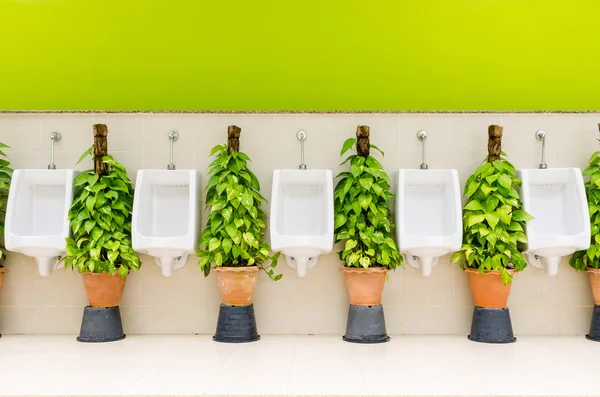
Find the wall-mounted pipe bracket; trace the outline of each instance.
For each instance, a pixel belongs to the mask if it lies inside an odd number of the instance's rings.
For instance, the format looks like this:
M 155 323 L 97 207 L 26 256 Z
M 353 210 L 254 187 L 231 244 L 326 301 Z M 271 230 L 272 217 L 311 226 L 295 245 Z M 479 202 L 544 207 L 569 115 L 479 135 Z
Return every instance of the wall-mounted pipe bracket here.
M 48 169 L 55 170 L 56 168 L 55 162 L 54 147 L 55 143 L 60 141 L 62 137 L 62 135 L 57 131 L 50 133 L 51 147 L 51 162 L 48 166 Z
M 428 166 L 426 163 L 426 148 L 427 132 L 423 130 L 422 130 L 417 133 L 417 138 L 420 142 L 421 140 L 422 148 L 422 152 L 421 150 L 422 158 L 422 162 L 420 166 L 420 169 L 424 170 L 428 170 Z
M 304 150 L 305 150 L 304 143 L 307 137 L 307 133 L 303 130 L 297 132 L 296 136 L 299 141 L 300 141 L 301 145 L 301 162 L 299 166 L 299 169 L 304 170 L 308 169 L 305 163 L 305 159 Z
M 176 168 L 174 162 L 173 146 L 174 142 L 178 140 L 179 138 L 179 134 L 177 131 L 173 130 L 168 133 L 168 138 L 170 142 L 170 162 L 167 166 L 168 171 L 169 170 L 175 170 Z
M 546 132 L 542 130 L 538 130 L 536 133 L 536 139 L 542 142 L 542 157 L 541 162 L 539 165 L 539 169 L 547 169 L 548 167 L 546 161 L 545 152 L 546 136 Z

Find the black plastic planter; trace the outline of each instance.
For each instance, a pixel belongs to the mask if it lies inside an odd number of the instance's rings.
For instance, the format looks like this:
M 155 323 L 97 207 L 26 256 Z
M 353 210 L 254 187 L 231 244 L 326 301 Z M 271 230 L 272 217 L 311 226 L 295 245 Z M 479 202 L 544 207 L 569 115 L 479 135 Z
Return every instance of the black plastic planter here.
M 383 309 L 383 305 L 363 306 L 358 306 L 350 304 L 346 332 L 343 338 L 344 341 L 356 343 L 379 343 L 388 342 L 390 338 L 387 334 Z
M 258 341 L 260 337 L 257 330 L 256 322 L 253 304 L 246 306 L 232 306 L 221 303 L 220 307 L 216 332 L 213 338 L 214 341 L 228 343 L 242 343 Z
M 109 342 L 121 340 L 126 337 L 123 330 L 119 306 L 104 308 L 93 308 L 90 306 L 85 306 L 83 317 L 79 338 L 78 336 L 76 341 L 90 343 Z
M 474 310 L 470 335 L 468 336 L 468 340 L 484 343 L 499 344 L 512 343 L 516 341 L 513 332 L 509 309 L 507 308 L 484 308 L 475 306 Z
M 600 305 L 594 305 L 591 322 L 589 334 L 586 335 L 586 338 L 591 341 L 600 342 Z

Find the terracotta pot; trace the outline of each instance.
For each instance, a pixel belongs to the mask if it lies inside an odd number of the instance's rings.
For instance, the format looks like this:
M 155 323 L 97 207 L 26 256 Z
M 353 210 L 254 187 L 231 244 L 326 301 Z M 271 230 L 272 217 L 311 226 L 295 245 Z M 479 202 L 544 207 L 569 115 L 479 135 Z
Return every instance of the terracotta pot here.
M 358 306 L 367 306 L 380 305 L 382 293 L 384 288 L 386 277 L 387 269 L 382 267 L 377 267 L 365 269 L 363 268 L 350 268 L 345 266 L 340 268 L 344 275 L 345 280 L 350 300 L 350 304 Z
M 2 287 L 3 278 L 3 274 L 9 271 L 6 268 L 0 267 L 0 287 Z
M 82 274 L 85 289 L 89 304 L 92 308 L 102 308 L 118 306 L 123 294 L 126 278 L 122 278 L 118 272 L 114 275 L 106 273 L 100 274 L 96 273 L 87 272 Z
M 499 271 L 485 271 L 482 275 L 476 269 L 464 269 L 467 273 L 475 306 L 486 308 L 506 308 L 512 282 L 507 285 L 503 285 Z M 510 273 L 515 274 L 516 272 L 511 269 Z
M 256 266 L 244 267 L 230 267 L 222 266 L 215 269 L 222 300 L 224 304 L 232 306 L 246 306 L 251 305 L 257 281 L 257 274 L 260 269 Z
M 591 286 L 594 303 L 596 305 L 600 305 L 600 269 L 594 269 L 590 268 L 586 270 L 588 274 Z

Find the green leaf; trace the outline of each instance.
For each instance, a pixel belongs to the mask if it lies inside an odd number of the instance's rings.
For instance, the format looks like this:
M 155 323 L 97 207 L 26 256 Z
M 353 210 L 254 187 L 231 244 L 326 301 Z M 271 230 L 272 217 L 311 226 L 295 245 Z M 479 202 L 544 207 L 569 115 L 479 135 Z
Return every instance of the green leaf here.
M 370 258 L 366 257 L 361 257 L 359 260 L 360 265 L 364 268 L 368 268 L 369 267 L 371 263 Z
M 507 225 L 511 225 L 511 210 L 510 206 L 504 205 L 496 210 L 496 213 L 501 222 L 502 222 Z
M 370 190 L 373 183 L 373 182 L 372 178 L 361 178 L 360 177 L 359 182 L 365 190 L 369 191 Z
M 334 228 L 335 229 L 336 229 L 345 224 L 347 219 L 345 215 L 342 213 L 338 213 L 335 215 Z
M 514 210 L 512 214 L 512 219 L 516 221 L 522 221 L 527 222 L 533 219 L 533 217 L 525 211 L 523 210 Z
M 230 223 L 225 228 L 228 235 L 233 239 L 234 239 L 237 234 L 237 228 L 235 225 Z
M 226 145 L 224 144 L 220 144 L 215 146 L 210 150 L 209 156 L 211 156 L 220 151 L 222 151 L 226 149 Z
M 92 229 L 93 229 L 96 224 L 96 221 L 94 220 L 87 220 L 84 226 L 84 228 L 88 234 L 89 234 Z
M 480 184 L 480 182 L 476 181 L 472 181 L 474 182 L 469 183 L 466 189 L 466 194 L 469 199 L 478 189 Z
M 369 195 L 362 195 L 358 197 L 359 204 L 363 209 L 367 209 L 372 200 L 372 197 Z
M 499 177 L 498 182 L 499 184 L 507 189 L 511 189 L 512 185 L 512 177 L 509 175 L 504 174 Z
M 498 223 L 500 219 L 497 211 L 486 214 L 485 213 L 485 218 L 492 229 L 494 229 Z
M 370 144 L 370 148 L 376 150 L 381 153 L 382 156 L 384 156 L 384 152 L 377 147 L 376 145 Z
M 93 146 L 92 146 L 84 152 L 78 160 L 76 164 L 78 165 L 80 163 L 87 157 L 92 155 L 93 150 Z
M 361 166 L 354 164 L 352 164 L 351 167 L 351 171 L 350 171 L 353 177 L 355 178 L 357 177 L 363 172 L 364 166 L 361 165 Z
M 354 144 L 356 140 L 356 138 L 348 138 L 343 144 L 340 154 L 340 156 L 344 155 Z
M 217 238 L 213 238 L 209 241 L 208 246 L 208 252 L 213 251 L 220 247 L 221 245 L 221 241 Z
M 224 238 L 222 242 L 221 241 L 221 245 L 225 254 L 228 254 L 231 250 L 233 245 L 233 241 L 229 238 Z
M 469 216 L 467 222 L 467 227 L 470 227 L 478 223 L 480 223 L 484 221 L 485 219 L 485 215 L 481 214 L 478 214 Z
M 351 239 L 346 241 L 344 250 L 347 251 L 351 250 L 352 249 L 358 245 L 357 241 Z
M 487 183 L 482 183 L 480 187 L 481 192 L 486 196 L 488 196 L 490 192 L 497 190 L 497 188 L 489 186 Z
M 485 212 L 488 213 L 493 212 L 497 207 L 499 203 L 499 199 L 494 195 L 490 195 L 492 196 L 488 196 L 485 202 Z
M 253 205 L 253 198 L 251 194 L 249 193 L 244 193 L 241 198 L 241 203 L 246 209 L 250 209 Z
M 471 200 L 465 205 L 464 210 L 478 211 L 485 211 L 485 209 L 481 203 L 477 200 Z

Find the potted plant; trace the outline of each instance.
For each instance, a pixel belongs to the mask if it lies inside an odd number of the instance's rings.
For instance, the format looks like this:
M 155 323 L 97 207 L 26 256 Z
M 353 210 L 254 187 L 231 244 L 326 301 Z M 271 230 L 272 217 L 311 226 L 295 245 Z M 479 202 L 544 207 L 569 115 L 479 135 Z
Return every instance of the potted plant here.
M 94 125 L 95 145 L 82 155 L 78 163 L 94 152 L 94 169 L 84 171 L 78 175 L 73 184 L 77 189 L 68 216 L 74 238 L 66 238 L 66 256 L 63 260 L 66 266 L 81 273 L 89 303 L 84 312 L 80 341 L 93 342 L 117 340 L 124 338 L 118 306 L 123 293 L 126 278 L 130 270 L 138 271 L 142 263 L 131 245 L 131 215 L 133 203 L 133 185 L 126 173 L 126 169 L 107 153 L 107 130 L 105 125 Z
M 2 238 L 4 235 L 4 220 L 6 212 L 6 201 L 8 196 L 8 192 L 10 187 L 11 175 L 13 171 L 5 153 L 2 149 L 8 148 L 10 147 L 0 141 L 0 231 Z M 2 286 L 3 274 L 8 271 L 3 265 L 5 258 L 4 246 L 2 245 L 0 252 L 0 287 Z
M 339 179 L 334 191 L 334 222 L 335 242 L 344 244 L 339 256 L 343 263 L 341 270 L 344 276 L 350 300 L 350 306 L 347 327 L 344 340 L 351 342 L 371 343 L 384 342 L 390 339 L 386 332 L 381 298 L 386 278 L 387 271 L 403 265 L 403 260 L 392 237 L 393 224 L 388 200 L 393 200 L 394 196 L 390 191 L 390 180 L 380 163 L 370 155 L 370 148 L 375 149 L 383 155 L 383 152 L 369 142 L 370 130 L 368 126 L 357 126 L 356 138 L 350 138 L 345 141 L 341 150 L 341 157 L 354 146 L 357 152 L 347 157 L 340 165 L 350 162 L 350 170 L 336 175 Z
M 589 334 L 585 336 L 590 340 L 600 342 L 600 151 L 596 151 L 590 158 L 587 168 L 583 171 L 583 175 L 589 177 L 585 184 L 587 195 L 589 209 L 591 228 L 591 240 L 590 247 L 586 250 L 575 252 L 569 260 L 569 264 L 577 271 L 583 271 L 587 272 L 591 286 L 594 305 Z M 598 126 L 600 130 L 600 124 Z
M 228 129 L 228 145 L 216 145 L 209 154 L 216 156 L 209 168 L 210 178 L 207 185 L 206 207 L 210 209 L 205 230 L 202 234 L 197 255 L 199 259 L 198 265 L 203 271 L 205 276 L 209 275 L 211 268 L 215 269 L 222 300 L 216 333 L 213 340 L 224 342 L 250 342 L 260 338 L 257 332 L 252 301 L 256 285 L 258 271 L 263 270 L 272 279 L 276 281 L 282 277 L 274 273 L 279 253 L 272 255 L 270 247 L 263 239 L 265 226 L 265 214 L 260 207 L 266 200 L 260 193 L 260 182 L 248 167 L 247 162 L 251 160 L 247 155 L 239 151 L 239 137 L 242 129 L 232 125 Z
M 524 230 L 526 224 L 532 217 L 523 210 L 518 188 L 522 182 L 516 175 L 516 168 L 502 155 L 507 156 L 501 150 L 502 126 L 491 125 L 488 131 L 489 138 L 487 159 L 466 182 L 464 192 L 467 198 L 463 214 L 463 247 L 451 257 L 451 261 L 458 264 L 467 272 L 475 307 L 470 339 L 475 341 L 493 343 L 515 342 L 507 306 L 513 275 L 527 266 L 524 256 L 520 250 L 518 244 L 527 242 Z

